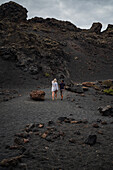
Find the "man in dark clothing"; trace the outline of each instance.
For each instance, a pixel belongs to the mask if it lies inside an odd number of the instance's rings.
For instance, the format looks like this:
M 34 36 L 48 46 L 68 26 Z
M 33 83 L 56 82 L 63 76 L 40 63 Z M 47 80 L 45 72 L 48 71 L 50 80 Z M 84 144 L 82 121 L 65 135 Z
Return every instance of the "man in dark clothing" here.
M 61 83 L 59 84 L 60 90 L 61 100 L 63 100 L 63 92 L 65 88 L 65 85 L 64 80 L 61 80 Z

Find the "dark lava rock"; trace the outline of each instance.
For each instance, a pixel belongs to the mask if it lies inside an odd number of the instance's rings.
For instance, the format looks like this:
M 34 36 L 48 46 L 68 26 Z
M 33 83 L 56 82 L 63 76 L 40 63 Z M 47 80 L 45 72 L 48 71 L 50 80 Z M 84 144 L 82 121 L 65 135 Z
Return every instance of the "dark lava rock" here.
M 16 22 L 25 21 L 27 17 L 27 10 L 20 5 L 14 2 L 10 1 L 10 2 L 3 4 L 0 6 L 0 20 L 6 20 Z
M 66 86 L 66 90 L 77 93 L 83 93 L 84 91 L 81 85 L 75 85 L 72 87 Z
M 50 84 L 50 79 L 52 80 L 54 76 L 58 79 L 64 78 L 66 83 L 71 82 L 93 81 L 99 79 L 105 80 L 109 77 L 112 78 L 113 74 L 113 70 L 111 66 L 113 62 L 113 39 L 113 30 L 111 25 L 108 30 L 100 33 L 101 27 L 101 23 L 94 23 L 90 30 L 84 30 L 78 28 L 73 24 L 69 22 L 65 21 L 61 21 L 56 19 L 50 18 L 45 19 L 37 17 L 26 21 L 27 15 L 27 10 L 20 5 L 14 2 L 10 2 L 4 4 L 0 6 L 0 54 L 1 58 L 0 67 L 1 69 L 0 80 L 4 82 L 1 84 L 6 84 L 6 81 L 12 83 L 12 86 L 14 80 L 17 82 L 19 76 L 16 76 L 16 79 L 12 76 L 13 74 L 18 75 L 18 71 L 24 72 L 26 75 L 26 81 L 27 79 L 27 73 L 32 75 L 29 76 L 39 80 L 46 77 L 49 81 L 46 81 L 46 84 Z M 79 93 L 83 93 L 83 89 L 79 86 L 75 86 L 70 90 Z M 12 80 L 3 79 L 2 77 L 8 77 Z M 16 67 L 15 73 L 12 66 Z M 3 66 L 7 64 L 8 68 Z M 98 72 L 98 67 L 100 69 Z M 4 64 L 1 63 L 4 62 Z
M 50 120 L 48 123 L 48 127 L 49 126 L 56 124 L 54 122 Z
M 82 134 L 78 131 L 74 132 L 74 134 L 80 135 Z
M 100 107 L 98 108 L 99 112 L 103 115 L 101 116 L 113 116 L 113 107 L 112 107 L 109 105 L 108 105 L 104 107 Z
M 72 138 L 68 140 L 70 141 L 68 142 L 72 143 L 76 143 L 76 140 Z
M 19 133 L 15 134 L 15 136 L 23 138 L 25 138 L 29 137 L 29 134 L 27 133 Z
M 107 125 L 107 122 L 106 121 L 102 121 L 101 124 L 103 125 Z
M 62 122 L 68 118 L 66 117 L 60 117 L 59 116 L 58 121 Z
M 97 139 L 97 136 L 95 135 L 89 135 L 87 139 L 85 140 L 85 144 L 91 145 L 91 146 L 95 144 Z
M 14 139 L 14 143 L 18 145 L 23 145 L 23 139 L 21 139 L 17 137 L 17 138 Z
M 93 23 L 90 29 L 91 32 L 100 33 L 102 26 L 102 24 L 98 22 L 99 23 Z
M 20 161 L 23 156 L 24 155 L 20 155 L 20 156 L 13 157 L 8 159 L 3 159 L 0 163 L 1 166 L 5 167 L 12 166 L 16 166 Z
M 96 123 L 95 122 L 92 126 L 95 128 L 99 128 L 99 125 Z

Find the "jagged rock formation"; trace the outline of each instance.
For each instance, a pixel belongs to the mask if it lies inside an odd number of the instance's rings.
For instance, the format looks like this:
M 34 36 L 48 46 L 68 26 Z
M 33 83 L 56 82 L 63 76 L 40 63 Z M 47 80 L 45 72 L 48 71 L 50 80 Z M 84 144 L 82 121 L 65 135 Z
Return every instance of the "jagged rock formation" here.
M 24 21 L 27 19 L 27 10 L 21 6 L 14 2 L 10 1 L 9 3 L 6 3 L 0 6 L 0 20 L 5 20 L 13 22 L 17 22 Z
M 97 34 L 101 32 L 102 26 L 102 24 L 100 23 L 93 23 L 91 28 L 90 29 L 91 33 L 92 32 L 98 33 Z
M 45 19 L 36 17 L 31 19 L 27 20 L 27 10 L 21 6 L 13 2 L 9 2 L 0 6 L 0 60 L 5 60 L 10 63 L 11 62 L 24 72 L 27 72 L 34 76 L 32 77 L 36 79 L 43 77 L 52 79 L 53 77 L 60 78 L 65 78 L 65 80 L 82 81 L 90 81 L 98 79 L 108 79 L 113 77 L 113 26 L 109 24 L 107 30 L 101 32 L 102 24 L 100 23 L 94 23 L 89 30 L 81 29 L 77 28 L 76 26 L 69 22 L 60 21 L 52 18 L 52 19 L 49 18 Z M 5 74 L 9 70 L 5 70 Z M 4 74 L 2 71 L 2 75 Z

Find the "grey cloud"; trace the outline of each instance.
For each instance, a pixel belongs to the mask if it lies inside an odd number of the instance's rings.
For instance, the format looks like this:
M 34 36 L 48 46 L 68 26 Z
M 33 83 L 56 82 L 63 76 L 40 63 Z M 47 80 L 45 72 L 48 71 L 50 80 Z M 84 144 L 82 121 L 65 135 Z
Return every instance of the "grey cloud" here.
M 62 20 L 66 20 L 70 21 L 76 25 L 77 27 L 84 28 L 90 28 L 93 22 L 101 22 L 103 25 L 103 29 L 105 29 L 106 28 L 108 24 L 112 24 L 113 12 L 113 0 L 70 0 L 25 0 L 27 1 L 19 0 L 13 0 L 16 2 L 27 8 L 28 12 L 28 18 L 31 18 L 36 16 L 45 18 L 50 17 L 50 18 L 54 18 Z M 1 4 L 7 2 L 6 0 L 1 0 L 0 3 Z

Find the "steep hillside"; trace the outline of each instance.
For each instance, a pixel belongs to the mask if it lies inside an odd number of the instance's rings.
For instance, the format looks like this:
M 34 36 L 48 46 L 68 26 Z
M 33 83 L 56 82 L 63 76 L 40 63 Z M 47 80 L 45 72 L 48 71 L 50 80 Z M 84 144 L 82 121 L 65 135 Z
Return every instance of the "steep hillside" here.
M 0 6 L 0 62 L 0 77 L 1 83 L 4 76 L 4 83 L 7 78 L 7 75 L 10 75 L 10 81 L 13 81 L 14 78 L 12 74 L 18 71 L 17 76 L 15 76 L 15 82 L 21 74 L 31 75 L 31 77 L 37 80 L 41 79 L 46 78 L 46 82 L 50 80 L 54 77 L 59 78 L 57 79 L 64 78 L 67 82 L 67 80 L 71 80 L 79 82 L 89 80 L 106 79 L 113 78 L 113 25 L 108 25 L 108 28 L 104 32 L 100 32 L 102 27 L 101 23 L 94 23 L 89 30 L 83 30 L 76 27 L 76 26 L 69 22 L 60 21 L 52 18 L 45 19 L 37 17 L 27 20 L 27 10 L 18 4 L 13 2 L 9 2 L 4 4 Z M 13 71 L 14 66 L 16 68 L 14 72 Z M 6 64 L 8 66 L 5 70 Z

